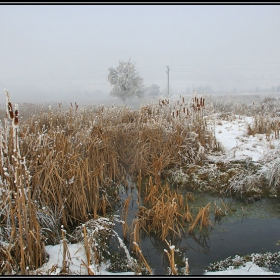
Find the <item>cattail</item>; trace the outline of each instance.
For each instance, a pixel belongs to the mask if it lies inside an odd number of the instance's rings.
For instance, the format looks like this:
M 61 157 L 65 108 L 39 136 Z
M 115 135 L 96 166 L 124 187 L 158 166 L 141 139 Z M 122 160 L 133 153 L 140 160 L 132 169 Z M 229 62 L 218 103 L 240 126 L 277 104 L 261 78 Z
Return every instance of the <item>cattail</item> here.
M 15 112 L 14 121 L 14 125 L 17 126 L 18 124 L 18 104 L 15 104 Z
M 8 110 L 10 119 L 13 119 L 14 117 L 12 106 L 11 102 L 8 102 L 8 106 L 7 104 L 8 108 Z

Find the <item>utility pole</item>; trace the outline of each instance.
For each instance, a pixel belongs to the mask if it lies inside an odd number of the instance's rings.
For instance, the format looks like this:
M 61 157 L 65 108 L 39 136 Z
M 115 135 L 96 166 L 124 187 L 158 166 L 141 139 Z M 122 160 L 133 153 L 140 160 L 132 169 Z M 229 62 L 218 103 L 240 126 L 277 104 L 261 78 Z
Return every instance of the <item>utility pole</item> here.
M 169 98 L 169 72 L 170 70 L 168 66 L 165 67 L 167 67 L 167 71 L 166 72 L 168 76 L 168 86 L 167 87 L 168 93 L 167 97 Z

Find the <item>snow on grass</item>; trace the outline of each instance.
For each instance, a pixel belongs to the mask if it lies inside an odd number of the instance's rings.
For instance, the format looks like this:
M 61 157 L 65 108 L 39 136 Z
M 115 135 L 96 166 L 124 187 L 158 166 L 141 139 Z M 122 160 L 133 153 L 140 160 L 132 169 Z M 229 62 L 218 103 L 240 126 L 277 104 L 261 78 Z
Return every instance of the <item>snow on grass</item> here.
M 226 270 L 220 271 L 210 272 L 206 272 L 202 275 L 212 276 L 217 275 L 280 275 L 280 273 L 274 273 L 270 271 L 266 268 L 260 267 L 252 262 L 248 262 L 244 264 L 237 268 L 232 267 L 234 266 L 229 266 Z
M 260 162 L 267 153 L 273 153 L 274 148 L 279 147 L 279 140 L 272 137 L 268 141 L 265 134 L 247 135 L 247 124 L 252 124 L 253 118 L 251 117 L 237 116 L 235 120 L 230 121 L 220 120 L 216 120 L 215 129 L 216 137 L 226 151 L 224 156 L 226 160 L 244 160 L 251 158 L 253 162 Z M 220 271 L 205 271 L 204 275 L 210 276 L 215 275 L 280 275 L 280 273 L 274 273 L 263 267 L 261 267 L 251 261 L 249 261 L 238 267 L 230 266 L 224 270 Z M 84 247 L 82 243 L 78 243 L 76 244 L 68 244 L 68 247 L 71 258 L 69 261 L 69 274 L 73 274 L 84 275 L 88 274 L 88 269 L 81 264 L 86 262 L 86 255 Z M 46 246 L 46 250 L 49 255 L 48 262 L 44 264 L 41 268 L 37 269 L 42 274 L 59 274 L 62 266 L 62 244 L 51 246 Z M 134 275 L 134 272 L 110 273 L 106 269 L 109 265 L 109 263 L 102 262 L 98 270 L 98 275 Z
M 82 264 L 87 263 L 87 259 L 86 254 L 83 243 L 79 242 L 75 244 L 67 244 L 68 249 L 70 258 L 67 258 L 68 265 L 69 271 L 67 268 L 67 274 L 80 275 L 88 275 L 88 271 L 87 267 Z M 53 246 L 51 245 L 46 246 L 46 251 L 48 255 L 48 262 L 41 267 L 37 269 L 37 273 L 38 272 L 43 275 L 59 275 L 63 266 L 63 249 L 62 244 L 58 244 Z M 103 262 L 96 268 L 91 267 L 91 270 L 95 272 L 95 275 L 115 275 L 119 273 L 113 273 L 106 270 L 110 263 L 109 260 L 107 263 Z M 123 272 L 119 274 L 126 275 L 134 275 L 134 272 Z

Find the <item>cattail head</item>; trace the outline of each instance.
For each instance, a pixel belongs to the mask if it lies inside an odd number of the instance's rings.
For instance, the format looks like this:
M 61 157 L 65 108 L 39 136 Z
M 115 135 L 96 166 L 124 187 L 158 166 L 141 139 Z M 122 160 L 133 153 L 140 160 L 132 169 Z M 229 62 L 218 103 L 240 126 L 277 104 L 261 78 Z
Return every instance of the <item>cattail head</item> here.
M 14 121 L 14 125 L 17 126 L 18 124 L 18 104 L 15 104 L 15 112 Z
M 13 119 L 14 117 L 12 106 L 11 102 L 8 102 L 7 107 L 10 119 Z

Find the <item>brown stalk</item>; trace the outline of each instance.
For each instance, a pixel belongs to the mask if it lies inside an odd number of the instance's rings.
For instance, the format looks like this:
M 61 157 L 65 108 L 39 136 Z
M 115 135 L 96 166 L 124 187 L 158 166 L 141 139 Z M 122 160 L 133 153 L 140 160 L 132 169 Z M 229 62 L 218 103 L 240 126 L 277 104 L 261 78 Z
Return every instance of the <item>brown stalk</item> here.
M 169 248 L 170 252 L 170 254 L 166 249 L 165 252 L 167 254 L 169 261 L 171 270 L 171 274 L 174 275 L 178 275 L 178 272 L 176 268 L 174 255 L 175 247 L 176 246 L 171 246 L 171 243 L 167 242 L 166 238 L 165 241 Z
M 200 231 L 201 231 L 203 226 L 206 227 L 209 225 L 211 225 L 211 223 L 209 219 L 209 213 L 210 203 L 209 203 L 204 207 L 200 208 L 196 218 L 192 224 L 189 228 L 189 232 L 192 232 L 194 228 L 200 220 Z
M 135 242 L 133 242 L 134 246 L 135 246 L 136 252 L 138 252 L 140 255 L 140 257 L 144 264 L 150 274 L 152 274 L 152 271 L 150 267 L 142 253 L 142 252 L 139 247 L 139 245 Z
M 132 194 L 131 192 L 129 196 L 126 200 L 125 200 L 123 208 L 123 235 L 125 239 L 126 237 L 128 228 L 127 223 L 128 208 L 129 204 Z
M 84 240 L 84 246 L 86 254 L 87 260 L 87 264 L 86 266 L 88 270 L 88 274 L 91 275 L 92 273 L 92 272 L 89 266 L 90 266 L 91 262 L 91 254 L 89 242 L 87 235 L 86 227 L 83 223 Z

